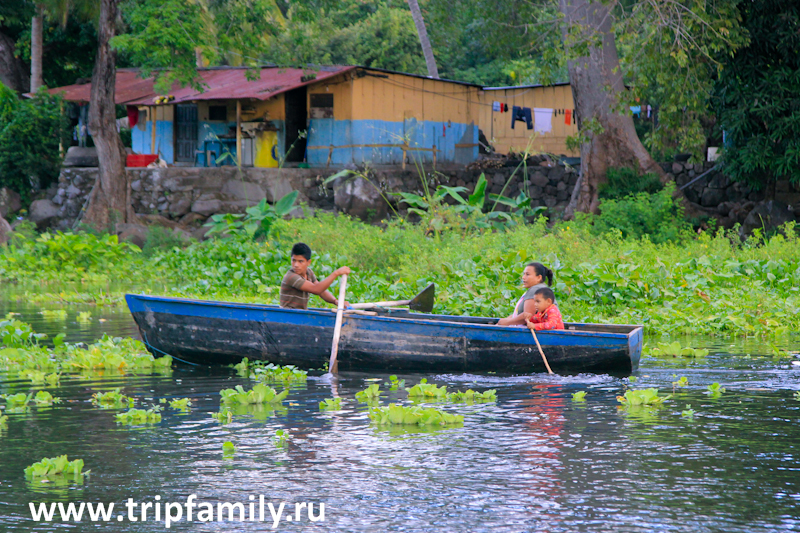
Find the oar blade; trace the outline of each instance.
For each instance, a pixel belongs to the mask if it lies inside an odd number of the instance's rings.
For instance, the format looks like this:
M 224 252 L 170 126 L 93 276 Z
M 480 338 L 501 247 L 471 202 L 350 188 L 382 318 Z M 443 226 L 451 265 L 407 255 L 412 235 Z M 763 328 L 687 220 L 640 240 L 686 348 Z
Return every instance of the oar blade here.
M 435 283 L 430 283 L 427 287 L 413 298 L 409 303 L 409 310 L 426 313 L 430 313 L 433 308 L 435 297 Z

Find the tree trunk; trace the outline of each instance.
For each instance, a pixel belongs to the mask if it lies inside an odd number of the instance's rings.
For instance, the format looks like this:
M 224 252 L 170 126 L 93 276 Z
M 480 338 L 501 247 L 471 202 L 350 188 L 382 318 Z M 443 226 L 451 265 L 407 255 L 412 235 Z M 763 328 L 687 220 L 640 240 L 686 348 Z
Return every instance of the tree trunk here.
M 43 58 L 43 20 L 42 7 L 37 4 L 35 8 L 37 14 L 32 18 L 31 27 L 31 69 L 30 92 L 35 93 L 43 84 L 42 64 Z
M 115 36 L 119 0 L 100 0 L 100 12 L 98 30 L 98 49 L 92 77 L 89 118 L 89 127 L 98 155 L 99 167 L 98 177 L 93 188 L 83 222 L 100 230 L 114 231 L 113 224 L 132 221 L 136 218 L 129 201 L 129 186 L 125 165 L 126 152 L 116 128 L 115 91 L 116 63 L 116 53 L 108 43 Z
M 605 181 L 608 168 L 628 167 L 643 173 L 655 173 L 664 181 L 668 179 L 662 169 L 651 157 L 637 136 L 631 115 L 620 99 L 625 90 L 612 27 L 613 18 L 609 5 L 589 0 L 559 0 L 559 7 L 565 19 L 564 37 L 566 42 L 575 39 L 582 43 L 589 42 L 589 55 L 569 60 L 568 69 L 577 117 L 578 127 L 588 140 L 581 146 L 581 173 L 565 215 L 571 218 L 575 211 L 598 213 L 599 209 L 598 188 Z
M 15 41 L 5 34 L 0 31 L 0 82 L 18 93 L 24 93 L 30 91 L 30 82 L 26 70 L 19 59 L 15 55 Z
M 418 34 L 425 59 L 429 77 L 438 79 L 439 75 L 432 49 L 427 33 L 423 17 L 417 0 L 407 0 Z

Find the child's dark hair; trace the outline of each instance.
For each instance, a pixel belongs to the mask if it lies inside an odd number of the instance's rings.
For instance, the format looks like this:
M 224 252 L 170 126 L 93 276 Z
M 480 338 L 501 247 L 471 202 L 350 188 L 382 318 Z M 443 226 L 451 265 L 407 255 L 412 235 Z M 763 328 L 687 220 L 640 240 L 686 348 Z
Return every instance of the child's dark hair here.
M 544 287 L 537 290 L 533 296 L 540 295 L 546 300 L 555 301 L 555 296 L 553 290 L 548 287 Z
M 553 278 L 554 276 L 552 270 L 537 262 L 532 262 L 527 265 L 527 267 L 532 267 L 535 273 L 540 276 L 545 280 L 547 285 L 550 286 L 553 284 Z
M 292 246 L 291 255 L 303 256 L 310 261 L 312 252 L 309 246 L 304 243 L 297 243 Z

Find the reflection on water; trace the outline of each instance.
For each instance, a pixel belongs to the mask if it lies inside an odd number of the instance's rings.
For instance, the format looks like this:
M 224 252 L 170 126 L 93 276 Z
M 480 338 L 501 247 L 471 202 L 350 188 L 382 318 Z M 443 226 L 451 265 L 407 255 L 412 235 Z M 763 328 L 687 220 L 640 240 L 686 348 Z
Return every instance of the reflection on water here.
M 497 403 L 435 405 L 466 416 L 463 427 L 431 431 L 389 431 L 370 425 L 366 408 L 353 397 L 376 377 L 388 382 L 388 375 L 348 373 L 332 383 L 312 376 L 306 384 L 293 388 L 279 411 L 244 410 L 223 426 L 209 416 L 220 409 L 220 389 L 253 385 L 230 369 L 177 366 L 171 375 L 62 377 L 60 388 L 45 388 L 65 401 L 52 408 L 9 414 L 8 428 L 0 436 L 0 531 L 88 531 L 149 532 L 162 530 L 162 523 L 68 524 L 33 522 L 27 508 L 31 501 L 144 502 L 183 502 L 190 493 L 205 502 L 248 502 L 249 496 L 263 494 L 267 501 L 326 503 L 324 522 L 283 522 L 277 531 L 462 531 L 635 532 L 663 531 L 736 532 L 797 531 L 800 527 L 800 402 L 792 396 L 800 387 L 800 369 L 788 360 L 772 360 L 770 348 L 750 343 L 689 339 L 695 347 L 712 347 L 709 357 L 691 362 L 645 358 L 632 388 L 658 387 L 664 394 L 672 393 L 672 382 L 682 375 L 689 380 L 662 408 L 638 413 L 619 409 L 616 396 L 625 392 L 629 380 L 600 375 L 556 376 L 449 375 L 402 375 L 409 387 L 423 378 L 452 389 L 497 389 Z M 103 333 L 130 335 L 135 329 L 125 309 L 93 309 L 92 330 L 82 330 L 73 317 L 90 306 L 69 306 L 66 324 L 37 319 L 38 307 L 0 302 L 0 312 L 15 311 L 49 334 L 67 331 L 71 340 L 93 340 Z M 165 407 L 161 423 L 131 428 L 114 423 L 114 410 L 95 407 L 90 400 L 93 392 L 117 388 L 136 398 L 138 408 L 158 404 L 159 399 L 192 398 L 192 407 L 186 413 Z M 50 488 L 26 482 L 21 470 L 35 461 L 62 454 L 83 459 L 91 472 L 82 485 Z M 183 522 L 171 526 L 176 531 L 265 531 L 273 524 Z M 0 373 L 0 393 L 31 391 L 30 381 Z M 406 393 L 383 386 L 382 403 L 406 402 Z M 333 396 L 344 399 L 341 411 L 319 411 L 318 402 Z M 276 447 L 273 436 L 279 428 L 291 434 L 286 447 Z M 715 399 L 705 389 L 717 381 L 728 391 Z M 222 444 L 229 440 L 237 446 L 232 458 L 223 458 Z M 572 402 L 573 392 L 586 391 L 586 402 Z M 689 403 L 696 412 L 692 419 L 680 415 Z M 788 340 L 783 348 L 800 348 Z

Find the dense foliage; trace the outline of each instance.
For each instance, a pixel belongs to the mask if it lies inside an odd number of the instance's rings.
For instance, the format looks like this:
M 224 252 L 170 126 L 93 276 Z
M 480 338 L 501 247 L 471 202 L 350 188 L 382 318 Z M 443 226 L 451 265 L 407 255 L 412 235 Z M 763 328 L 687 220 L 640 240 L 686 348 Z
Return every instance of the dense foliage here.
M 736 179 L 745 181 L 757 187 L 776 179 L 789 179 L 797 183 L 800 179 L 800 57 L 800 4 L 791 0 L 774 1 L 756 0 L 742 4 L 743 24 L 751 34 L 751 42 L 726 61 L 716 92 L 720 124 L 726 135 L 724 154 L 727 174 Z
M 537 260 L 555 270 L 555 289 L 565 321 L 642 323 L 649 334 L 782 335 L 800 328 L 800 249 L 795 226 L 784 227 L 784 234 L 766 238 L 756 235 L 743 244 L 734 233 L 679 233 L 674 240 L 655 244 L 649 236 L 624 238 L 618 230 L 597 234 L 598 218 L 558 224 L 548 229 L 543 219 L 534 224 L 519 225 L 504 231 L 443 232 L 427 236 L 418 225 L 391 224 L 384 228 L 366 225 L 343 216 L 324 215 L 310 219 L 275 222 L 271 239 L 260 243 L 247 238 L 222 238 L 156 252 L 149 260 L 130 248 L 109 261 L 96 260 L 74 268 L 74 278 L 97 282 L 128 279 L 139 287 L 161 294 L 236 301 L 277 303 L 280 281 L 289 266 L 291 244 L 303 240 L 315 251 L 311 266 L 320 278 L 329 275 L 337 266 L 348 265 L 355 271 L 348 279 L 348 301 L 375 301 L 411 298 L 429 282 L 436 282 L 436 313 L 507 317 L 520 294 L 519 278 L 524 264 Z M 59 272 L 67 268 L 51 259 L 34 269 L 18 258 L 35 256 L 29 239 L 0 251 L 0 282 L 15 280 L 24 288 L 28 282 L 60 281 Z M 92 289 L 90 285 L 79 287 L 74 298 L 83 300 Z M 68 290 L 49 298 L 68 301 L 73 295 Z M 104 300 L 122 303 L 120 292 Z M 98 238 L 82 234 L 88 245 Z M 312 297 L 312 306 L 326 305 Z M 37 301 L 35 293 L 24 298 Z
M 43 92 L 31 99 L 20 100 L 15 92 L 0 84 L 0 187 L 7 187 L 19 193 L 24 201 L 28 200 L 32 188 L 47 187 L 58 178 L 62 159 L 59 146 L 69 146 L 69 130 L 67 120 L 62 110 L 63 102 L 59 96 L 51 96 Z

